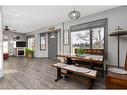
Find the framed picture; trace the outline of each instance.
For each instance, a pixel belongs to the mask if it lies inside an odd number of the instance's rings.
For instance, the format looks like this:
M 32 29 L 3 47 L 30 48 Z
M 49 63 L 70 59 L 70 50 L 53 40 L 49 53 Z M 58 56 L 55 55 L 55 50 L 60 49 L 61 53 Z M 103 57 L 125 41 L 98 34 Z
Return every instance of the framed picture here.
M 64 31 L 64 44 L 67 45 L 69 44 L 69 29 L 65 30 Z
M 45 50 L 46 48 L 46 34 L 42 33 L 40 35 L 40 50 Z

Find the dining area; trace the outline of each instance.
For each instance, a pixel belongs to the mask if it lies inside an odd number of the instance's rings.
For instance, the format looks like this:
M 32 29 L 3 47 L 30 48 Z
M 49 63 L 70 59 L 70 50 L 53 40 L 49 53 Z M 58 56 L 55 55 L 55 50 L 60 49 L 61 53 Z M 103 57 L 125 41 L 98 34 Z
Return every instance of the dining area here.
M 95 81 L 98 76 L 99 73 L 99 77 L 103 77 L 103 78 L 105 77 L 104 64 L 105 66 L 104 61 L 104 50 L 102 49 L 93 49 L 95 50 L 89 49 L 79 49 L 81 50 L 76 49 L 75 54 L 76 55 L 72 54 L 61 54 L 57 55 L 58 59 L 60 59 L 60 63 L 52 64 L 54 65 L 52 66 L 57 68 L 57 79 L 55 80 L 56 82 L 62 78 L 64 77 L 65 78 L 71 78 L 71 77 L 80 81 L 87 84 L 89 89 L 92 89 L 93 86 Z M 63 74 L 62 70 L 66 70 L 65 71 Z M 82 54 L 81 52 L 82 50 Z M 88 79 L 85 79 L 86 78 Z
M 75 55 L 73 54 L 61 54 L 57 55 L 57 56 L 60 61 L 58 63 L 51 65 L 56 68 L 57 68 L 57 79 L 56 77 L 55 82 L 63 78 L 69 78 L 78 80 L 84 84 L 85 85 L 87 85 L 88 89 L 92 89 L 96 81 L 99 77 L 103 78 L 104 81 L 105 79 L 105 84 L 106 89 L 126 89 L 127 87 L 126 83 L 127 81 L 127 73 L 126 69 L 127 61 L 127 56 L 126 54 L 125 63 L 125 69 L 123 66 L 121 70 L 121 67 L 118 68 L 116 65 L 115 67 L 112 65 L 106 62 L 106 54 L 103 49 L 79 49 L 81 50 L 75 49 Z M 82 50 L 82 54 L 81 52 Z

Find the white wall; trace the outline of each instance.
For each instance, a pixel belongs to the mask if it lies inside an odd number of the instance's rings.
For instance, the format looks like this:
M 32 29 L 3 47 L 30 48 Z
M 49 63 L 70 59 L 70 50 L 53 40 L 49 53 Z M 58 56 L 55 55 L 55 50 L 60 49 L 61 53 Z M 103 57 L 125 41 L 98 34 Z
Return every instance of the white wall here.
M 46 57 L 47 59 L 48 55 L 48 34 L 46 34 L 46 50 L 40 50 L 40 33 L 47 32 L 48 30 L 48 28 L 44 28 L 40 29 L 37 31 L 26 34 L 29 35 L 34 34 L 35 36 L 35 50 L 34 57 L 40 57 L 38 58 L 42 57 Z M 59 34 L 60 35 L 62 34 L 60 32 L 62 31 L 59 31 L 58 32 L 58 36 L 57 39 L 58 37 L 57 43 L 58 41 L 58 45 L 57 48 L 58 46 L 57 52 L 58 50 L 58 54 L 62 52 L 60 51 L 63 50 L 62 40 L 63 42 L 63 40 L 58 39 L 60 38 Z M 56 25 L 55 28 L 57 29 L 61 29 L 62 30 L 62 24 L 58 25 Z
M 36 33 L 35 36 L 35 50 L 34 57 L 48 57 L 48 35 L 46 33 L 46 50 L 40 50 L 40 37 L 39 33 Z
M 121 7 L 120 7 L 109 10 L 102 12 L 92 15 L 82 18 L 79 19 L 74 21 L 68 22 L 65 23 L 65 28 L 63 29 L 70 29 L 70 26 L 83 23 L 97 20 L 99 19 L 108 18 L 108 34 L 109 34 L 114 31 L 117 27 L 118 26 L 119 26 L 124 29 L 127 30 L 127 6 L 123 6 Z M 117 38 L 115 37 L 110 37 L 109 35 L 108 40 L 108 63 L 115 64 L 117 64 Z M 121 38 L 120 43 L 120 65 L 123 66 L 124 64 L 124 63 L 125 57 L 124 59 L 127 49 L 127 42 L 126 38 Z M 62 37 L 63 31 L 61 31 L 61 45 L 60 43 L 61 47 L 61 51 L 59 52 L 63 52 L 67 53 L 70 52 L 70 47 L 68 46 L 64 46 L 63 43 L 63 35 Z M 40 52 L 41 51 L 37 48 L 38 53 L 37 51 L 36 57 L 37 56 L 42 57 L 47 57 L 48 50 Z M 38 31 L 32 32 L 34 33 L 28 33 L 31 34 L 37 34 L 41 32 L 45 32 L 47 31 L 49 27 L 45 28 L 44 28 Z M 61 24 L 55 25 L 55 27 L 62 30 L 62 22 Z M 39 46 L 38 44 L 39 40 L 37 42 L 36 40 L 36 45 Z M 35 37 L 35 39 L 39 39 L 37 38 Z
M 0 9 L 0 78 L 4 77 L 3 76 L 3 58 L 2 45 L 3 47 L 2 42 L 3 38 L 2 27 L 2 23 L 1 10 L 1 6 Z

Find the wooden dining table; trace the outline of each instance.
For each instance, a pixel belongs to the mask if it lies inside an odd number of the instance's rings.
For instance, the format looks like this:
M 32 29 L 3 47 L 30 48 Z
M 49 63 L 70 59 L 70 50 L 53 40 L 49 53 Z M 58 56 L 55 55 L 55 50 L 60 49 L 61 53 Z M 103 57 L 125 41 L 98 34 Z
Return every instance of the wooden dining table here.
M 69 54 L 59 54 L 61 55 L 57 55 L 57 57 L 62 57 L 67 59 L 67 63 L 68 61 L 69 59 L 73 60 L 77 60 L 87 62 L 97 62 L 101 64 L 103 64 L 103 59 L 105 58 L 101 55 L 98 55 L 86 54 L 82 56 L 73 55 Z M 68 64 L 72 64 L 70 63 L 68 63 Z

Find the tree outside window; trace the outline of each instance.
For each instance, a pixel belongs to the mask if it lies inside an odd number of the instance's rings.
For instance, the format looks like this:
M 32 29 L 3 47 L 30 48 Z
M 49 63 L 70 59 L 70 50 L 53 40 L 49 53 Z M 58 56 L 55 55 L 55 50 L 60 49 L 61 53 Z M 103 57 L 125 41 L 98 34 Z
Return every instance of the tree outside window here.
M 90 47 L 90 31 L 88 30 L 85 30 L 81 31 L 71 32 L 71 49 L 72 51 L 70 52 L 74 53 L 75 52 L 75 48 L 82 48 L 89 49 Z
M 92 48 L 95 49 L 104 49 L 104 28 L 103 27 L 101 28 L 92 29 Z

